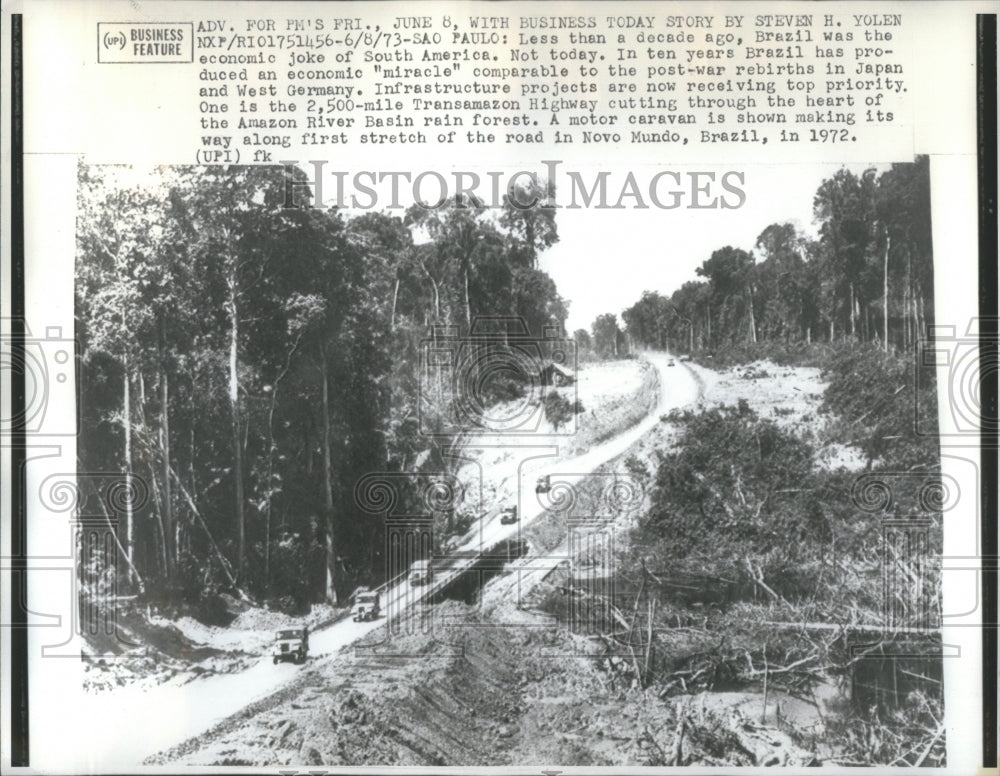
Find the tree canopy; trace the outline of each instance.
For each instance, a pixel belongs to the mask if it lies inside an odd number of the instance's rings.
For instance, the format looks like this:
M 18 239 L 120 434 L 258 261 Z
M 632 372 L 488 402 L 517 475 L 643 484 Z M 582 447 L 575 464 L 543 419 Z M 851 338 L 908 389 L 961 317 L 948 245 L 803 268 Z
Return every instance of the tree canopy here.
M 622 315 L 630 338 L 641 346 L 690 352 L 763 341 L 797 342 L 830 341 L 876 342 L 882 348 L 910 349 L 933 318 L 933 270 L 930 223 L 929 167 L 927 157 L 918 157 L 913 163 L 895 164 L 879 174 L 874 168 L 857 175 L 843 168 L 820 184 L 812 201 L 819 239 L 811 240 L 790 223 L 768 224 L 758 236 L 752 253 L 729 245 L 718 249 L 695 271 L 703 280 L 689 281 L 668 296 L 648 291 Z
M 549 276 L 537 268 L 537 255 L 558 240 L 553 213 L 518 209 L 509 202 L 498 211 L 456 200 L 435 211 L 413 209 L 403 218 L 372 212 L 349 219 L 335 209 L 284 208 L 283 167 L 165 168 L 142 184 L 126 182 L 116 169 L 80 166 L 76 302 L 81 420 L 79 455 L 82 470 L 121 472 L 147 481 L 152 498 L 143 514 L 129 515 L 120 540 L 134 583 L 183 596 L 225 587 L 299 607 L 319 598 L 342 599 L 360 582 L 379 581 L 384 568 L 382 525 L 353 502 L 354 485 L 368 472 L 413 471 L 445 460 L 419 427 L 420 353 L 432 325 L 457 325 L 462 332 L 479 315 L 520 315 L 532 333 L 565 320 L 567 307 Z

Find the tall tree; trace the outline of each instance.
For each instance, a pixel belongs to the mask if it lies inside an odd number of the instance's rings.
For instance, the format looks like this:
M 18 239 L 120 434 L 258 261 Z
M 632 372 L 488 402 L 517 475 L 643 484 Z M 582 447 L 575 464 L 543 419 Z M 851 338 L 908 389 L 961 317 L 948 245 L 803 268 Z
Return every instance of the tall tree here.
M 761 324 L 766 335 L 788 340 L 803 334 L 807 326 L 806 321 L 807 270 L 805 266 L 803 240 L 792 224 L 771 224 L 759 235 L 755 247 L 763 255 L 763 261 L 757 265 L 757 275 L 763 299 L 759 301 L 764 311 Z
M 620 331 L 616 316 L 612 313 L 605 313 L 597 317 L 592 325 L 593 342 L 595 350 L 601 358 L 617 358 L 619 354 L 618 349 L 618 343 Z
M 875 208 L 883 261 L 883 316 L 886 346 L 891 337 L 888 332 L 891 315 L 890 283 L 895 282 L 898 289 L 899 331 L 896 339 L 901 347 L 909 349 L 923 327 L 925 311 L 932 308 L 927 302 L 933 298 L 933 275 L 930 197 L 929 187 L 930 179 L 928 158 L 922 155 L 912 164 L 894 164 L 879 177 Z M 895 267 L 894 273 L 889 264 Z
M 559 240 L 555 217 L 556 209 L 548 204 L 554 202 L 555 188 L 554 182 L 530 179 L 523 183 L 516 184 L 505 196 L 499 223 L 513 238 L 510 253 L 511 263 L 537 269 L 539 253 L 553 245 Z
M 872 208 L 875 179 L 875 170 L 867 170 L 860 177 L 843 168 L 821 184 L 814 198 L 814 214 L 820 225 L 820 241 L 823 247 L 831 293 L 843 299 L 848 329 L 852 337 L 857 337 L 860 311 L 870 297 L 870 285 L 872 277 L 867 271 L 866 257 L 872 233 L 871 222 L 874 214 Z
M 79 268 L 76 288 L 78 317 L 86 336 L 85 361 L 102 356 L 117 360 L 121 370 L 122 404 L 118 413 L 123 433 L 122 467 L 128 492 L 133 490 L 133 418 L 132 383 L 139 368 L 141 347 L 149 341 L 153 323 L 148 290 L 151 278 L 158 270 L 154 261 L 162 233 L 162 203 L 153 190 L 120 187 L 100 171 L 80 165 L 80 228 L 78 236 Z M 135 565 L 136 526 L 131 496 L 126 501 L 126 530 L 125 553 L 130 584 L 142 584 L 142 579 Z M 133 218 L 119 219 L 117 213 L 131 213 Z
M 724 329 L 729 332 L 734 342 L 740 328 L 739 319 L 745 319 L 748 339 L 756 343 L 756 324 L 754 316 L 753 281 L 754 260 L 751 254 L 741 249 L 727 246 L 715 251 L 696 271 L 698 275 L 708 278 L 713 292 L 713 301 L 720 322 Z
M 430 236 L 440 257 L 454 267 L 459 281 L 464 323 L 468 332 L 471 328 L 474 315 L 471 289 L 471 276 L 483 254 L 483 246 L 489 233 L 496 232 L 488 217 L 490 212 L 483 204 L 474 199 L 461 195 L 449 206 L 433 210 L 414 205 L 407 212 L 406 220 L 408 224 L 424 229 Z
M 294 218 L 293 211 L 283 209 L 284 181 L 272 168 L 231 168 L 183 169 L 171 191 L 172 216 L 177 229 L 176 240 L 185 246 L 188 259 L 203 281 L 203 308 L 224 310 L 225 330 L 213 332 L 217 345 L 225 354 L 232 462 L 233 506 L 237 536 L 237 574 L 241 579 L 245 573 L 247 560 L 247 535 L 246 442 L 249 432 L 246 415 L 246 382 L 258 377 L 249 373 L 242 359 L 246 326 L 255 306 L 247 301 L 264 289 L 270 264 L 279 252 L 279 244 L 268 235 L 281 231 L 277 225 L 283 218 Z M 162 384 L 166 391 L 166 372 Z

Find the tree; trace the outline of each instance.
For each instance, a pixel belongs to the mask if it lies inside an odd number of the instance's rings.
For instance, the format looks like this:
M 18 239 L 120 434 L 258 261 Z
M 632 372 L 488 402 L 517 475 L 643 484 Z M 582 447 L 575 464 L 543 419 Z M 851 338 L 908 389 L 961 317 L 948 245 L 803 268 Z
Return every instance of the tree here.
M 820 225 L 820 242 L 823 249 L 823 258 L 827 268 L 828 292 L 833 298 L 833 303 L 827 307 L 831 310 L 831 332 L 835 321 L 836 300 L 841 298 L 849 331 L 852 337 L 857 336 L 859 314 L 870 295 L 871 276 L 867 271 L 866 256 L 871 236 L 872 207 L 875 182 L 874 170 L 868 170 L 860 178 L 843 168 L 821 184 L 814 198 L 814 214 Z
M 760 290 L 758 301 L 764 312 L 761 318 L 761 329 L 764 336 L 787 340 L 804 334 L 808 327 L 806 308 L 806 299 L 809 289 L 805 262 L 803 258 L 804 250 L 803 239 L 792 224 L 771 224 L 759 235 L 755 247 L 765 257 L 757 266 L 757 274 Z
M 470 330 L 474 315 L 471 288 L 471 277 L 483 255 L 483 249 L 488 237 L 493 237 L 496 233 L 495 227 L 488 221 L 488 211 L 484 204 L 463 195 L 457 195 L 455 202 L 446 207 L 432 210 L 416 205 L 407 210 L 406 223 L 425 230 L 431 237 L 440 260 L 444 263 L 454 267 L 459 279 L 464 321 L 466 332 Z M 490 244 L 497 243 L 491 239 Z
M 132 385 L 138 366 L 136 353 L 154 328 L 148 290 L 151 276 L 158 271 L 152 260 L 158 250 L 162 229 L 162 207 L 154 191 L 118 188 L 97 171 L 80 165 L 80 206 L 79 259 L 81 267 L 77 285 L 77 307 L 87 337 L 84 359 L 90 361 L 103 355 L 119 362 L 121 367 L 122 403 L 119 415 L 123 434 L 122 467 L 128 492 L 133 490 L 133 412 Z M 124 553 L 130 583 L 142 586 L 143 580 L 135 565 L 136 528 L 131 496 L 126 501 L 126 536 Z M 125 221 L 114 215 L 122 211 L 135 213 L 138 217 Z
M 715 251 L 696 271 L 706 282 L 689 281 L 667 297 L 649 290 L 622 314 L 630 337 L 646 346 L 690 350 L 777 340 L 787 343 L 802 339 L 809 343 L 824 334 L 831 343 L 843 331 L 855 342 L 881 340 L 885 350 L 893 340 L 908 349 L 927 320 L 932 297 L 933 263 L 931 259 L 929 172 L 926 157 L 918 157 L 913 164 L 897 164 L 880 175 L 872 168 L 858 175 L 843 168 L 821 183 L 812 202 L 820 236 L 818 240 L 806 239 L 791 223 L 770 224 L 759 235 L 754 247 L 756 255 L 728 245 Z
M 293 213 L 283 209 L 284 181 L 269 168 L 185 168 L 170 193 L 172 215 L 178 231 L 176 239 L 186 246 L 186 253 L 205 281 L 205 291 L 226 315 L 225 347 L 227 364 L 234 499 L 237 533 L 237 576 L 242 577 L 246 570 L 247 542 L 244 390 L 241 384 L 246 378 L 241 360 L 246 312 L 254 307 L 246 302 L 264 283 L 268 263 L 274 258 L 277 241 L 265 238 L 277 221 Z M 163 374 L 164 407 L 168 404 L 166 372 Z
M 543 182 L 531 178 L 527 183 L 516 184 L 504 197 L 504 204 L 499 221 L 501 226 L 513 238 L 510 252 L 512 264 L 537 269 L 539 253 L 559 241 L 555 217 L 555 209 L 546 203 L 554 202 L 555 186 L 553 181 Z
M 611 313 L 599 315 L 592 324 L 592 328 L 594 348 L 598 356 L 602 358 L 618 358 L 619 352 L 618 348 L 620 331 L 616 316 Z
M 727 246 L 715 251 L 696 271 L 698 275 L 708 278 L 713 294 L 713 303 L 719 323 L 731 342 L 735 342 L 742 327 L 741 319 L 746 318 L 748 338 L 752 343 L 757 341 L 752 284 L 754 261 L 752 255 L 741 249 Z
M 899 322 L 896 340 L 901 347 L 908 350 L 924 328 L 927 311 L 932 310 L 933 278 L 932 245 L 928 158 L 922 155 L 912 164 L 895 164 L 879 177 L 875 208 L 883 261 L 883 334 L 886 348 L 892 338 L 889 329 L 891 319 L 896 318 Z M 891 315 L 890 285 L 893 281 L 899 289 L 897 315 Z
M 626 328 L 633 341 L 638 342 L 647 347 L 662 349 L 667 348 L 668 320 L 672 312 L 669 301 L 658 293 L 646 290 L 639 301 L 622 313 Z

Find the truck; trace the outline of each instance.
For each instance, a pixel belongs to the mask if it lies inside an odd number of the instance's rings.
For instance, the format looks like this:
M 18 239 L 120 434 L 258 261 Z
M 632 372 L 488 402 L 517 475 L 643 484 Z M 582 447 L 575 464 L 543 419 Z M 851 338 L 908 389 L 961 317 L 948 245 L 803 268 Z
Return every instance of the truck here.
M 431 561 L 429 560 L 419 560 L 413 563 L 410 570 L 409 579 L 410 586 L 418 586 L 430 583 L 433 579 L 433 570 L 431 566 Z
M 281 629 L 276 632 L 272 650 L 273 664 L 289 660 L 298 664 L 305 662 L 308 652 L 308 627 L 289 629 Z
M 376 619 L 380 616 L 380 594 L 374 591 L 367 590 L 356 593 L 355 598 L 355 602 L 352 611 L 352 618 L 354 622 L 365 621 Z

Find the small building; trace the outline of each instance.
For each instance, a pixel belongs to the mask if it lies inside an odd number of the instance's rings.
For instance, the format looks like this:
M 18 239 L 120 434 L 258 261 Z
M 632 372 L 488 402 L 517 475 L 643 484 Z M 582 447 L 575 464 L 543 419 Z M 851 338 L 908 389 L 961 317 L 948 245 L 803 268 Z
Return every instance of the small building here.
M 558 363 L 550 361 L 540 370 L 540 380 L 542 385 L 546 385 L 559 386 L 573 383 L 575 379 L 575 375 L 573 371 Z

